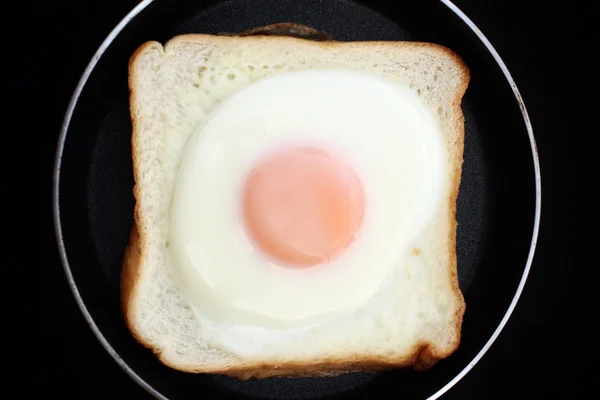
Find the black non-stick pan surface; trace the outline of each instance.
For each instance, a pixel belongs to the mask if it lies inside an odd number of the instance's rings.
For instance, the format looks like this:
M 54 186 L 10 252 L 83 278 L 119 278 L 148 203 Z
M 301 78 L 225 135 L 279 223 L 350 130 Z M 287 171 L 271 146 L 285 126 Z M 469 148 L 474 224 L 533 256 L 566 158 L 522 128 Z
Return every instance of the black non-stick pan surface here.
M 82 312 L 100 341 L 120 366 L 138 383 L 157 398 L 180 399 L 229 398 L 233 399 L 384 398 L 420 399 L 441 396 L 479 360 L 500 332 L 519 298 L 531 264 L 539 225 L 541 193 L 539 168 L 533 135 L 525 107 L 506 68 L 492 46 L 466 16 L 449 1 L 386 1 L 356 2 L 337 0 L 303 1 L 273 0 L 242 0 L 207 2 L 195 0 L 144 0 L 109 35 L 84 72 L 66 112 L 58 147 L 55 177 L 55 218 L 58 243 L 67 278 Z M 336 40 L 411 40 L 433 42 L 447 46 L 459 53 L 471 70 L 471 81 L 463 101 L 466 128 L 463 172 L 457 207 L 458 230 L 457 245 L 459 281 L 467 306 L 463 324 L 461 345 L 455 353 L 426 372 L 417 372 L 407 369 L 377 373 L 354 373 L 332 378 L 278 378 L 242 381 L 222 376 L 187 374 L 164 367 L 154 356 L 135 341 L 125 326 L 119 303 L 119 279 L 122 259 L 133 220 L 133 180 L 131 154 L 131 126 L 128 104 L 127 70 L 129 57 L 139 45 L 148 40 L 166 41 L 176 34 L 234 32 L 280 22 L 293 22 L 307 25 L 328 33 Z

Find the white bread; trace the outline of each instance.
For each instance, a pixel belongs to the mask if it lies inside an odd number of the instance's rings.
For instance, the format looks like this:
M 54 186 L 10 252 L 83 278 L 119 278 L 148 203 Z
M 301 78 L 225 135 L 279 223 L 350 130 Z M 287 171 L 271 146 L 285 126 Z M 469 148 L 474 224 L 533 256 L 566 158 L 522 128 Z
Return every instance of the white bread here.
M 455 210 L 461 174 L 464 127 L 461 101 L 469 81 L 469 71 L 459 57 L 447 48 L 427 43 L 401 42 L 360 42 L 312 41 L 289 37 L 265 36 L 224 36 L 193 34 L 175 37 L 163 46 L 156 42 L 148 42 L 139 47 L 131 58 L 129 69 L 130 107 L 133 126 L 132 149 L 135 184 L 135 220 L 122 271 L 122 306 L 127 326 L 138 341 L 153 351 L 164 364 L 183 371 L 227 374 L 241 379 L 275 376 L 322 376 L 357 370 L 377 370 L 407 366 L 423 371 L 454 352 L 460 341 L 460 333 L 465 304 L 458 285 L 455 248 L 456 228 Z M 204 114 L 195 112 L 191 119 L 188 109 L 202 105 L 206 111 L 230 93 L 259 78 L 282 72 L 322 67 L 337 67 L 370 72 L 398 82 L 408 82 L 438 117 L 444 135 L 449 164 L 444 196 L 434 217 L 413 245 L 405 277 L 389 284 L 397 287 L 394 303 L 384 308 L 383 315 L 357 315 L 357 330 L 340 330 L 337 345 L 324 348 L 313 346 L 324 334 L 316 331 L 297 345 L 305 349 L 303 356 L 270 358 L 246 360 L 213 347 L 198 334 L 202 328 L 173 282 L 167 264 L 169 207 L 177 169 L 187 140 Z M 410 279 L 411 274 L 423 274 L 428 298 L 403 299 L 402 279 Z M 399 329 L 394 320 L 410 314 L 411 335 Z M 220 85 L 219 96 L 210 93 L 212 85 Z

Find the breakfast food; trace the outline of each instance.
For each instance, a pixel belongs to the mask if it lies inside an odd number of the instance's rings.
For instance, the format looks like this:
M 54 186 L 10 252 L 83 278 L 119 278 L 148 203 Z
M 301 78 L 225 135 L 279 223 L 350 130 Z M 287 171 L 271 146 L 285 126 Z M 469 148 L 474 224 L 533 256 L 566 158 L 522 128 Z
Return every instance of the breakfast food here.
M 133 125 L 132 148 L 135 183 L 135 221 L 125 256 L 122 277 L 122 301 L 126 324 L 139 342 L 153 350 L 164 364 L 183 371 L 227 374 L 241 378 L 279 376 L 322 376 L 357 370 L 376 370 L 406 366 L 424 370 L 451 354 L 458 347 L 465 304 L 457 280 L 455 244 L 456 227 L 455 210 L 461 172 L 464 124 L 460 103 L 469 81 L 469 71 L 457 55 L 442 46 L 425 43 L 397 42 L 337 42 L 317 34 L 319 41 L 301 38 L 314 31 L 297 29 L 295 37 L 267 36 L 263 28 L 244 35 L 181 35 L 164 44 L 148 41 L 130 59 L 131 114 Z

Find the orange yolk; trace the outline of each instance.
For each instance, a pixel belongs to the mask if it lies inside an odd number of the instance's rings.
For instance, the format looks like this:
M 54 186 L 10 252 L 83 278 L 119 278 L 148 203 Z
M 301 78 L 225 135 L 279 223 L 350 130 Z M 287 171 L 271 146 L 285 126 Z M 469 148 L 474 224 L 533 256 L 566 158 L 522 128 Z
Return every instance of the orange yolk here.
M 309 267 L 329 261 L 338 255 L 350 245 L 359 229 L 363 218 L 365 198 L 361 183 L 352 169 L 326 152 L 312 147 L 294 147 L 280 149 L 262 158 L 249 174 L 243 188 L 243 214 L 247 230 L 256 245 L 268 256 L 278 262 L 296 267 Z

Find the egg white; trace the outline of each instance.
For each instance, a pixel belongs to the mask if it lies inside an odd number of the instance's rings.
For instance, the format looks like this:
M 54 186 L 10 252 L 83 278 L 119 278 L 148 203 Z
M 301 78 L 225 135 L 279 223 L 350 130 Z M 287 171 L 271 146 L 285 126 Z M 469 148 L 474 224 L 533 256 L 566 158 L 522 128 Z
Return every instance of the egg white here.
M 213 110 L 189 141 L 178 172 L 172 202 L 170 225 L 170 244 L 173 274 L 203 325 L 209 327 L 215 342 L 239 354 L 250 351 L 249 341 L 262 341 L 265 346 L 279 332 L 305 328 L 325 320 L 331 315 L 350 312 L 373 297 L 392 270 L 399 267 L 400 255 L 430 218 L 441 191 L 444 156 L 440 128 L 432 113 L 409 87 L 391 83 L 367 74 L 343 70 L 309 70 L 272 76 L 249 85 L 235 93 Z M 276 265 L 252 245 L 244 228 L 240 204 L 242 183 L 247 174 L 265 152 L 283 145 L 312 146 L 340 155 L 352 165 L 362 183 L 366 198 L 366 209 L 361 229 L 351 246 L 339 256 L 325 265 L 304 269 L 293 269 Z

